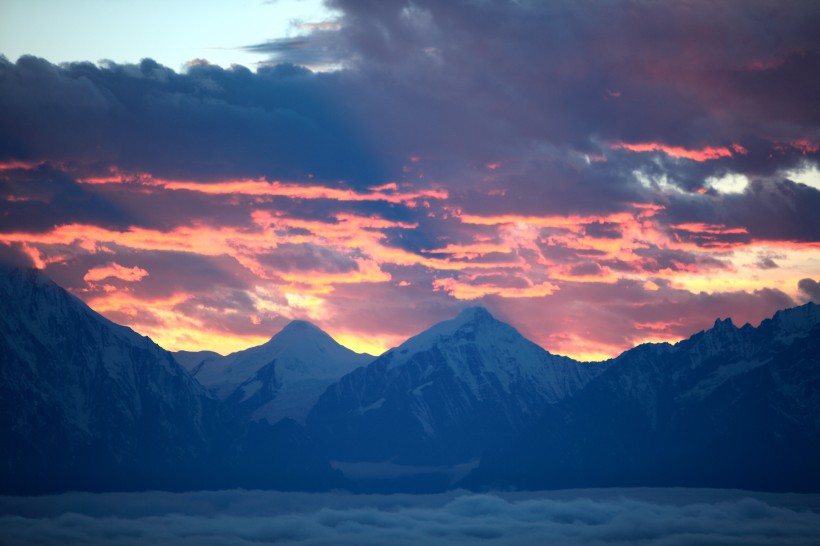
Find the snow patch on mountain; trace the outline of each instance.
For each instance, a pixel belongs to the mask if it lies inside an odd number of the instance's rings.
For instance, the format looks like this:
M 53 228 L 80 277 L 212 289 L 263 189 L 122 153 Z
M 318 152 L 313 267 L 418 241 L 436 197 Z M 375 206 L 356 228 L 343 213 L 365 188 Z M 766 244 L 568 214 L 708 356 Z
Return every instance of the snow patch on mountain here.
M 321 329 L 306 321 L 294 320 L 264 344 L 222 357 L 210 358 L 191 368 L 193 376 L 216 396 L 232 405 L 255 420 L 264 420 L 274 423 L 284 418 L 290 418 L 303 423 L 310 409 L 328 385 L 358 367 L 374 359 L 369 355 L 356 353 L 340 345 Z
M 412 464 L 453 464 L 479 456 L 488 446 L 537 418 L 546 406 L 577 391 L 605 368 L 607 364 L 587 364 L 551 354 L 525 338 L 513 327 L 495 319 L 485 308 L 468 308 L 453 319 L 441 322 L 387 352 L 370 364 L 343 377 L 321 396 L 306 422 L 317 438 L 323 438 L 337 460 L 385 461 L 397 456 Z

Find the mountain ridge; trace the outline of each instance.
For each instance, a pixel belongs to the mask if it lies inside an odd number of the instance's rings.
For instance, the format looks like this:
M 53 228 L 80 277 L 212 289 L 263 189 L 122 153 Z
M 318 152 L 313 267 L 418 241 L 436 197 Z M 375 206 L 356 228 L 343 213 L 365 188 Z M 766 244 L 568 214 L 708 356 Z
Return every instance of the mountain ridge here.
M 356 353 L 339 344 L 328 334 L 313 324 L 303 320 L 293 320 L 263 344 L 223 356 L 210 356 L 190 369 L 192 376 L 236 412 L 253 420 L 265 420 L 273 424 L 287 417 L 303 424 L 307 414 L 315 401 L 328 385 L 359 366 L 373 359 L 371 355 Z
M 546 404 L 580 388 L 592 376 L 600 371 L 602 365 L 577 363 L 568 358 L 552 355 L 524 337 L 510 325 L 497 321 L 487 310 L 472 308 L 464 311 L 454 319 L 440 322 L 385 353 L 369 364 L 345 376 L 330 386 L 319 399 L 307 419 L 308 431 L 325 444 L 331 458 L 345 461 L 360 459 L 376 462 L 391 460 L 400 463 L 440 465 L 462 463 L 479 456 L 488 443 L 507 436 L 537 415 Z
M 778 312 L 755 328 L 748 324 L 738 328 L 729 320 L 717 320 L 714 327 L 674 344 L 641 345 L 617 357 L 606 371 L 593 380 L 578 395 L 548 407 L 539 421 L 508 445 L 491 452 L 461 485 L 472 488 L 509 487 L 526 489 L 575 487 L 646 486 L 701 486 L 804 491 L 820 491 L 820 474 L 814 462 L 820 458 L 820 331 L 820 306 L 809 303 Z
M 0 492 L 19 494 L 49 493 L 70 490 L 134 490 L 157 488 L 172 490 L 251 486 L 308 489 L 337 487 L 343 483 L 295 423 L 274 427 L 249 426 L 236 420 L 165 350 L 129 328 L 112 323 L 46 277 L 41 271 L 0 267 L 0 473 Z
M 497 487 L 518 489 L 623 486 L 699 486 L 820 492 L 820 362 L 820 306 L 812 303 L 778 311 L 755 327 L 717 318 L 712 326 L 676 343 L 642 344 L 602 363 L 582 363 L 549 353 L 482 308 L 465 308 L 455 317 L 436 324 L 366 364 L 351 360 L 345 373 L 334 355 L 356 356 L 314 325 L 295 320 L 262 345 L 226 356 L 203 352 L 172 355 L 132 329 L 110 322 L 36 270 L 0 269 L 0 492 L 37 493 L 67 490 L 130 490 L 149 487 L 172 489 L 236 487 L 314 490 L 341 487 L 384 492 L 444 490 L 474 468 L 458 485 L 475 489 Z M 219 360 L 250 356 L 220 399 L 194 378 Z M 301 415 L 279 411 L 274 425 L 258 412 L 269 403 L 287 401 L 290 395 Z M 361 482 L 345 482 L 324 457 L 363 477 Z M 380 466 L 402 475 L 383 479 L 373 472 Z

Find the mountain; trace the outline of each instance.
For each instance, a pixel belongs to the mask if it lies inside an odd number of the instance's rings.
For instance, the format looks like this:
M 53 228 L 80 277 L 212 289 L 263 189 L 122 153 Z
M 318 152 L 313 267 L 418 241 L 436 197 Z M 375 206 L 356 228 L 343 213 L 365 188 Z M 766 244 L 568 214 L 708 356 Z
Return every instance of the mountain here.
M 303 424 L 309 411 L 326 388 L 344 375 L 373 360 L 372 356 L 353 352 L 334 341 L 329 335 L 308 322 L 296 320 L 291 322 L 265 344 L 222 357 L 209 355 L 197 365 L 190 367 L 192 375 L 216 396 L 241 415 L 255 421 L 263 420 L 273 424 L 287 417 Z
M 190 372 L 205 361 L 222 358 L 222 355 L 213 351 L 204 350 L 200 351 L 186 351 L 182 350 L 173 352 L 172 354 L 177 363 Z
M 765 490 L 820 491 L 820 369 L 820 305 L 810 304 L 779 312 L 756 328 L 747 324 L 739 329 L 729 320 L 717 320 L 712 328 L 676 344 L 643 345 L 624 353 L 574 397 L 547 408 L 539 423 L 509 445 L 488 455 L 462 485 L 475 488 L 510 487 L 527 489 L 616 486 L 666 486 L 725 487 Z
M 340 485 L 339 477 L 316 452 L 300 427 L 291 421 L 276 426 L 248 425 L 232 419 L 219 402 L 200 385 L 166 352 L 147 338 L 103 318 L 38 271 L 0 267 L 0 472 L 0 493 L 28 494 L 76 490 L 192 489 L 234 487 L 321 489 Z
M 567 358 L 552 355 L 523 337 L 512 327 L 495 319 L 483 308 L 470 308 L 454 319 L 440 323 L 382 355 L 370 364 L 350 373 L 328 388 L 315 405 L 307 420 L 308 432 L 325 447 L 331 459 L 346 462 L 386 462 L 415 465 L 450 465 L 476 459 L 489 446 L 504 442 L 540 416 L 545 407 L 577 391 L 605 368 L 601 365 L 577 363 Z

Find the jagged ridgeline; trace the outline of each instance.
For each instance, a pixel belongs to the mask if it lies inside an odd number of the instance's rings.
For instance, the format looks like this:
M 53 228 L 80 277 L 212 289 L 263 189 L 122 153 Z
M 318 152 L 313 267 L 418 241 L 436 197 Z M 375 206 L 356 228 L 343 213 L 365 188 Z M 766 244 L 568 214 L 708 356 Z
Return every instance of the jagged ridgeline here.
M 479 468 L 461 485 L 477 488 L 512 488 L 527 489 L 617 486 L 675 486 L 735 488 L 754 490 L 816 492 L 820 490 L 820 306 L 812 303 L 779 312 L 756 328 L 748 325 L 738 328 L 729 320 L 717 320 L 713 328 L 678 343 L 639 346 L 614 359 L 608 369 L 575 396 L 548 407 L 538 423 L 512 442 L 485 455 Z
M 534 422 L 549 405 L 575 393 L 605 369 L 606 365 L 581 363 L 551 354 L 522 336 L 511 326 L 495 319 L 484 308 L 469 308 L 454 319 L 442 322 L 388 351 L 366 367 L 353 371 L 334 384 L 320 397 L 308 418 L 308 430 L 322 444 L 333 459 L 350 462 L 372 462 L 389 461 L 400 464 L 441 466 L 476 461 L 489 446 L 506 443 Z
M 315 490 L 341 486 L 343 482 L 293 420 L 273 425 L 238 420 L 163 349 L 130 329 L 108 321 L 37 271 L 0 268 L 0 489 L 2 493 L 40 493 L 73 490 L 203 489 L 244 487 Z
M 646 344 L 603 363 L 584 363 L 551 354 L 481 308 L 470 308 L 377 357 L 352 353 L 312 324 L 296 320 L 261 346 L 224 356 L 208 351 L 170 353 L 126 327 L 111 323 L 37 271 L 3 268 L 0 277 L 0 493 L 38 493 L 70 490 L 207 489 L 236 487 L 311 490 L 348 488 L 359 491 L 436 491 L 453 487 L 523 489 L 617 486 L 686 486 L 781 490 L 820 491 L 820 319 L 820 307 L 812 303 L 780 312 L 757 327 L 738 327 L 726 320 L 677 344 Z

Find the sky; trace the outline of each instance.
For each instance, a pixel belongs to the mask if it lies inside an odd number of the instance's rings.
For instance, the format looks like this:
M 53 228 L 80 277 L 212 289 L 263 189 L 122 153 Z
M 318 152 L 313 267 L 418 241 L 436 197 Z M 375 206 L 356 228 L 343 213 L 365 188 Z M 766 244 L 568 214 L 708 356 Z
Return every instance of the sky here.
M 711 326 L 717 317 L 756 324 L 776 311 L 820 298 L 820 3 L 795 1 L 645 2 L 363 0 L 243 2 L 32 2 L 7 0 L 0 5 L 0 240 L 0 260 L 38 267 L 105 316 L 150 337 L 167 349 L 234 351 L 264 342 L 292 319 L 309 320 L 352 349 L 377 354 L 468 306 L 481 305 L 551 352 L 586 360 L 606 359 L 643 342 L 676 341 Z

